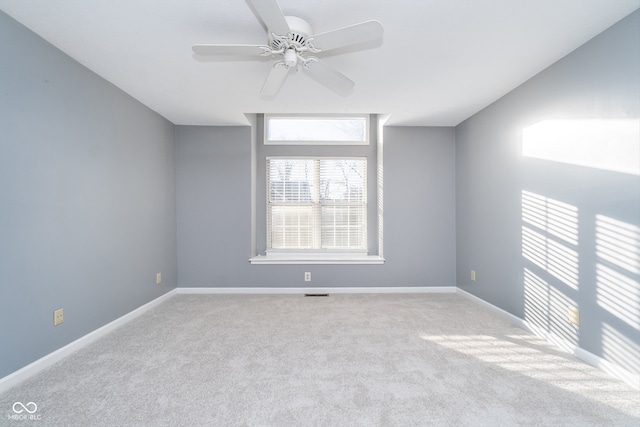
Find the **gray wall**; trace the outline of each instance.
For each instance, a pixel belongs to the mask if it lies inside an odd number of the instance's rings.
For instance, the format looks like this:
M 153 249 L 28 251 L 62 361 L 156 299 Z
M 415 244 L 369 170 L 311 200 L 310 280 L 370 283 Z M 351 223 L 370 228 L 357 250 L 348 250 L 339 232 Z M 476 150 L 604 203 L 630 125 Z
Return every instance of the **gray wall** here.
M 177 126 L 178 276 L 179 287 L 326 287 L 374 286 L 379 287 L 408 286 L 455 286 L 454 132 L 452 128 L 416 128 L 386 127 L 384 133 L 384 179 L 385 215 L 384 255 L 387 261 L 384 265 L 253 265 L 248 262 L 251 254 L 251 127 L 195 127 Z M 312 271 L 312 283 L 302 281 L 304 271 Z M 257 163 L 262 164 L 267 151 L 259 149 Z M 264 189 L 264 180 L 258 180 L 257 191 Z M 258 246 L 265 244 L 258 240 Z
M 640 308 L 640 176 L 525 157 L 521 153 L 523 130 L 542 121 L 555 119 L 559 124 L 586 119 L 606 124 L 615 119 L 639 120 L 640 116 L 640 11 L 628 17 L 490 106 L 456 127 L 457 273 L 459 287 L 567 341 L 636 373 L 640 372 L 639 330 Z M 580 309 L 580 326 L 568 323 L 568 307 Z M 470 280 L 471 269 L 478 271 L 476 283 Z M 530 220 L 532 213 L 540 219 L 533 225 Z
M 0 12 L 0 182 L 0 343 L 0 378 L 129 312 L 176 286 L 174 126 L 68 57 Z M 53 327 L 53 310 L 64 307 L 65 319 L 62 325 Z M 163 284 L 156 285 L 156 272 L 163 272 Z

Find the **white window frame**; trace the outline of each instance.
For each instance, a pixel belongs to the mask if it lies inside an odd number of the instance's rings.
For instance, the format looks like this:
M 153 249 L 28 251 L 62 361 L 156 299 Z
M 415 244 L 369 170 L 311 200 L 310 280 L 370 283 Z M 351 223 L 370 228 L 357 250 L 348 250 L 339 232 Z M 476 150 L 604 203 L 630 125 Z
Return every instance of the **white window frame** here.
M 252 255 L 249 259 L 250 264 L 265 265 L 314 265 L 318 264 L 333 265 L 380 265 L 385 263 L 383 252 L 383 176 L 382 172 L 383 164 L 383 128 L 389 116 L 378 116 L 376 120 L 377 126 L 377 137 L 375 143 L 377 147 L 376 164 L 371 163 L 369 157 L 367 161 L 367 168 L 376 168 L 377 174 L 376 184 L 369 181 L 366 186 L 376 185 L 377 198 L 377 230 L 378 254 L 357 253 L 315 252 L 311 253 L 295 252 L 273 252 L 261 254 L 255 252 L 256 244 L 256 230 L 255 226 L 256 212 L 256 177 L 255 172 L 257 171 L 256 158 L 258 140 L 254 132 L 252 139 L 252 201 Z M 343 142 L 343 143 L 315 141 L 285 141 L 283 145 L 293 145 L 304 146 L 317 144 L 324 145 L 370 145 L 370 114 L 353 114 L 349 115 L 329 114 L 300 115 L 290 114 L 264 114 L 262 130 L 256 130 L 262 134 L 262 145 L 277 145 L 275 141 L 267 142 L 267 118 L 272 117 L 303 117 L 307 118 L 316 117 L 363 117 L 366 121 L 366 143 Z M 259 122 L 254 119 L 253 123 L 254 129 Z M 285 157 L 296 157 L 294 156 L 281 156 Z M 367 221 L 371 220 L 368 216 Z
M 300 115 L 292 114 L 264 114 L 264 131 L 263 140 L 265 145 L 370 145 L 369 125 L 369 114 L 353 114 L 347 115 L 331 114 Z M 326 140 L 270 140 L 268 137 L 270 119 L 308 120 L 342 120 L 353 119 L 364 120 L 365 124 L 365 135 L 364 140 L 360 141 Z

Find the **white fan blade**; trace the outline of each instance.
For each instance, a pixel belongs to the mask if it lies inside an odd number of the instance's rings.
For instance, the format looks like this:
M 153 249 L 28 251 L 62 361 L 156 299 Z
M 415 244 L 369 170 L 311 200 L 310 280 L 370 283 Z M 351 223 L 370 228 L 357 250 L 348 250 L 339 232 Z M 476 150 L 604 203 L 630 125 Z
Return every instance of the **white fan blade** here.
M 206 44 L 200 44 L 192 46 L 193 52 L 198 55 L 253 55 L 258 56 L 262 51 L 259 45 L 228 45 Z
M 354 87 L 355 83 L 347 77 L 325 62 L 320 60 L 309 63 L 305 68 L 315 80 L 339 94 L 344 95 L 348 94 Z
M 279 35 L 286 35 L 291 31 L 289 26 L 281 9 L 276 0 L 250 0 L 256 11 L 267 27 L 269 32 L 275 33 Z
M 289 71 L 288 67 L 281 65 L 281 63 L 276 63 L 272 68 L 261 90 L 261 94 L 266 97 L 270 97 L 275 96 L 278 92 L 283 83 L 287 76 Z
M 322 51 L 322 52 L 348 46 L 382 39 L 383 29 L 382 24 L 378 21 L 372 20 L 326 32 L 317 34 L 311 37 L 313 46 Z

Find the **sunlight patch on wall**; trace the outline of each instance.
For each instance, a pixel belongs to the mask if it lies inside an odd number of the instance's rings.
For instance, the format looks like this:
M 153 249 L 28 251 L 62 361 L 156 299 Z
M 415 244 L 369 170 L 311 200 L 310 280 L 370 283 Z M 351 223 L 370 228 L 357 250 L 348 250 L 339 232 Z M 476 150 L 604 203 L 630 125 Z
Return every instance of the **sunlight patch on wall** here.
M 578 210 L 575 206 L 530 192 L 526 191 L 522 191 L 522 217 L 523 221 L 532 225 L 574 245 L 578 245 Z
M 640 283 L 633 279 L 613 269 L 601 264 L 597 264 L 596 269 L 597 295 L 597 301 L 598 305 L 640 332 Z
M 522 156 L 622 173 L 640 175 L 640 120 L 636 119 L 584 119 L 582 120 L 544 120 L 528 127 L 523 130 L 522 141 Z
M 527 322 L 543 330 L 551 333 L 573 344 L 578 344 L 578 328 L 568 322 L 568 309 L 571 307 L 577 307 L 576 303 L 571 299 L 555 288 L 542 278 L 530 270 L 526 268 L 524 270 L 524 296 L 525 300 L 524 311 L 524 317 Z
M 634 329 L 636 335 L 640 335 L 640 227 L 612 218 L 602 215 L 596 215 L 596 253 L 598 260 L 596 267 L 596 292 L 598 305 Z M 607 325 L 606 329 L 609 338 L 602 344 L 609 353 L 614 353 L 617 345 L 624 338 L 611 326 Z
M 550 239 L 541 234 L 526 227 L 523 227 L 522 234 L 522 253 L 523 257 L 552 275 L 565 284 L 576 290 L 578 289 L 579 272 L 578 269 L 578 255 L 576 251 Z
M 576 247 L 578 243 L 578 212 L 577 207 L 527 191 L 522 191 L 522 253 L 523 257 L 569 286 L 573 289 L 578 290 L 579 270 L 579 262 Z
M 603 354 L 606 359 L 633 373 L 640 373 L 640 345 L 636 342 L 624 335 L 611 325 L 604 323 L 602 327 L 602 344 Z
M 622 268 L 634 274 L 640 274 L 640 227 L 602 215 L 596 215 L 596 250 L 598 257 Z

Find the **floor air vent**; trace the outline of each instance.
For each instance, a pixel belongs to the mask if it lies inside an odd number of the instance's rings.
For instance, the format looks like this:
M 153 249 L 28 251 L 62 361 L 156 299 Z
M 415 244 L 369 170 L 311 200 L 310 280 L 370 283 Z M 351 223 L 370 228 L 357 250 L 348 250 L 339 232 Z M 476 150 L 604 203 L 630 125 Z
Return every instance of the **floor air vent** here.
M 327 297 L 330 295 L 327 293 L 305 293 L 304 296 L 307 297 Z

